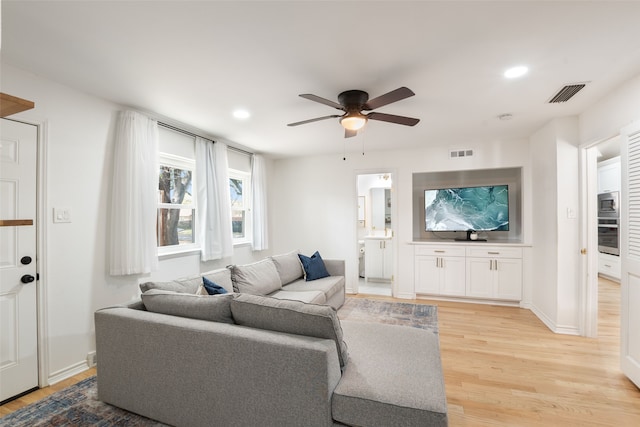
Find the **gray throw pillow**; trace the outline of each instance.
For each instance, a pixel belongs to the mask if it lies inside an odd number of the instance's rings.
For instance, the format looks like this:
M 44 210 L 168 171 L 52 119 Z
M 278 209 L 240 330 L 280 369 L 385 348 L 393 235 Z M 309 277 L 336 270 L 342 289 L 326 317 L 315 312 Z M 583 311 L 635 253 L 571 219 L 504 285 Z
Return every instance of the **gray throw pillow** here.
M 347 346 L 343 339 L 343 332 L 336 311 L 333 307 L 325 305 L 309 304 L 303 302 L 290 300 L 280 300 L 274 298 L 243 294 L 236 294 L 231 304 L 231 311 L 234 319 L 237 324 L 250 327 L 313 337 L 331 339 L 335 342 L 341 368 L 347 364 L 348 357 Z
M 298 256 L 298 251 L 293 251 L 285 254 L 277 255 L 271 257 L 276 267 L 276 269 L 281 279 L 283 286 L 288 284 L 303 277 L 304 272 L 302 268 L 302 265 Z
M 184 293 L 179 293 L 165 290 L 151 289 L 141 295 L 142 301 L 148 311 L 182 317 L 225 323 L 234 323 L 230 308 L 230 304 L 233 299 L 233 294 L 211 295 L 199 295 Z
M 277 271 L 274 263 L 269 257 L 260 261 L 250 264 L 229 266 L 235 292 L 246 293 L 256 295 L 267 295 L 282 288 L 282 283 Z

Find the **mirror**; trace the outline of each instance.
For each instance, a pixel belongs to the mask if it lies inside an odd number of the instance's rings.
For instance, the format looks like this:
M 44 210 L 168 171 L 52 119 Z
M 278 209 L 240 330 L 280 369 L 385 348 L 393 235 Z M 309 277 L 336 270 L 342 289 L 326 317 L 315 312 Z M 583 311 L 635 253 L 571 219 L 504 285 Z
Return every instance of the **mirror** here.
M 371 210 L 371 216 L 372 228 L 378 230 L 391 229 L 392 226 L 391 221 L 391 193 L 389 188 L 373 188 L 370 190 Z

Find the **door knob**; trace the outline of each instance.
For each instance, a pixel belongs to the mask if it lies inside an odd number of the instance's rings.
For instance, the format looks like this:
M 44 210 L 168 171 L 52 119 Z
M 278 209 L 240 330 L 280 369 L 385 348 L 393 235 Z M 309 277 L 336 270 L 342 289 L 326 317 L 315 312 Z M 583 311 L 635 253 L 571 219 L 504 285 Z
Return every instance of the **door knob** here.
M 20 280 L 21 280 L 21 282 L 25 284 L 33 282 L 35 279 L 35 277 L 27 274 L 28 275 L 23 275 Z
M 26 265 L 30 264 L 32 262 L 32 258 L 29 256 L 25 256 L 20 259 L 21 264 Z

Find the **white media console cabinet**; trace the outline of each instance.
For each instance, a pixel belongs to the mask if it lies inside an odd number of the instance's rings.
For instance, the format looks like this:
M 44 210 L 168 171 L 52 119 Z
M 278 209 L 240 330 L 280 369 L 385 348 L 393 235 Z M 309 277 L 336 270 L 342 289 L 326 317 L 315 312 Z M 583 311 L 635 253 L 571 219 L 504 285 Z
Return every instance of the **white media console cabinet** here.
M 509 304 L 517 304 L 522 300 L 523 284 L 523 245 L 505 243 L 501 244 L 482 242 L 450 242 L 442 241 L 414 242 L 414 284 L 416 297 L 437 297 L 488 302 L 494 301 Z

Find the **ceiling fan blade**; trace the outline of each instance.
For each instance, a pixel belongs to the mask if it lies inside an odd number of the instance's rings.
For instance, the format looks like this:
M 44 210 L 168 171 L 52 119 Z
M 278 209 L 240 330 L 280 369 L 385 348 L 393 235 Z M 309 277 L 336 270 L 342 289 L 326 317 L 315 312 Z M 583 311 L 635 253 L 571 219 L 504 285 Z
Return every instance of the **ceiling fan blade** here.
M 341 115 L 328 115 L 330 116 L 325 116 L 306 120 L 287 124 L 287 126 L 296 126 L 300 125 L 314 122 L 328 119 L 341 117 Z
M 354 130 L 345 129 L 345 138 L 348 138 L 353 137 L 357 135 L 358 131 Z
M 363 106 L 363 110 L 370 111 L 381 107 L 404 99 L 415 95 L 415 93 L 409 89 L 405 87 L 401 87 L 397 89 L 380 96 L 369 101 Z
M 299 96 L 309 100 L 313 101 L 336 108 L 337 109 L 344 110 L 344 107 L 340 104 L 330 100 L 311 94 L 300 94 Z
M 409 126 L 414 126 L 421 120 L 419 119 L 413 118 L 382 113 L 372 112 L 367 115 L 368 119 L 388 122 L 398 124 Z

